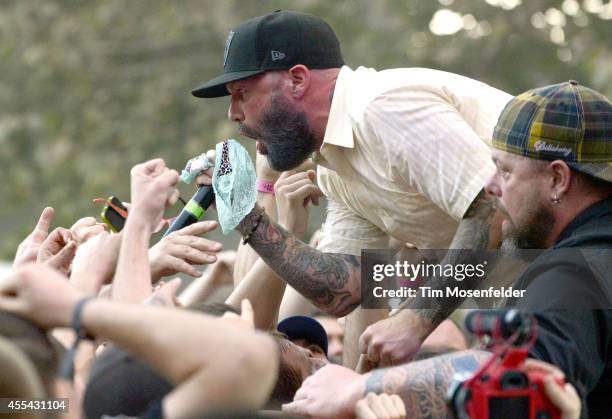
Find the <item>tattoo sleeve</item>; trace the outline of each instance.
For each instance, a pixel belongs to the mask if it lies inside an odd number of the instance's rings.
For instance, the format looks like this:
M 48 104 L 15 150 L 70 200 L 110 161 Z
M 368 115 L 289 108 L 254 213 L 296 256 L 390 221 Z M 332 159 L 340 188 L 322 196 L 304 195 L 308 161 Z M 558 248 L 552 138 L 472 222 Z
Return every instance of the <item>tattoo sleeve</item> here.
M 361 264 L 360 258 L 352 255 L 334 254 L 320 252 L 296 238 L 274 222 L 265 213 L 257 225 L 261 209 L 257 206 L 237 227 L 238 231 L 244 236 L 250 232 L 249 244 L 271 268 L 290 285 L 323 311 L 338 316 L 344 316 L 354 309 L 359 303 L 361 298 L 360 269 Z
M 454 265 L 472 263 L 477 251 L 488 250 L 498 247 L 500 220 L 494 205 L 494 199 L 483 189 L 474 200 L 466 212 L 458 227 L 450 247 L 451 250 L 440 264 L 449 264 Z M 449 315 L 463 302 L 463 298 L 451 298 L 447 297 L 439 301 L 434 301 L 430 298 L 417 297 L 410 300 L 402 307 L 411 309 L 421 317 L 434 325 L 438 324 Z M 432 277 L 424 284 L 434 289 L 444 290 L 447 286 L 461 286 L 468 290 L 477 285 L 476 280 L 457 281 L 451 277 Z M 489 265 L 489 269 L 493 268 L 494 259 Z
M 371 392 L 378 394 L 383 393 L 396 394 L 400 396 L 404 402 L 408 418 L 448 418 L 448 411 L 446 397 L 449 386 L 455 373 L 474 373 L 491 355 L 488 351 L 470 350 L 435 357 L 420 361 L 410 363 L 400 366 L 376 370 L 371 373 L 366 383 L 365 395 Z

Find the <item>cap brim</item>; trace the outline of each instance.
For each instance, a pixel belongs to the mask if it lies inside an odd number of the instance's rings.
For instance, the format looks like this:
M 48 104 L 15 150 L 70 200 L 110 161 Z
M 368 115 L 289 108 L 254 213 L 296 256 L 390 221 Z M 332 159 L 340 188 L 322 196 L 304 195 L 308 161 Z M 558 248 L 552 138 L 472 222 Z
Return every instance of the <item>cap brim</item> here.
M 326 331 L 318 321 L 312 317 L 295 315 L 287 318 L 278 323 L 277 328 L 278 331 L 288 336 L 290 340 L 303 339 L 316 344 L 319 345 L 326 355 L 328 350 L 328 343 Z
M 574 169 L 592 176 L 599 179 L 612 183 L 612 163 L 607 162 L 595 163 L 573 163 L 566 163 Z
M 225 86 L 228 83 L 251 77 L 262 73 L 267 70 L 258 70 L 251 70 L 227 73 L 225 73 L 209 81 L 203 85 L 191 91 L 191 94 L 200 98 L 212 98 L 230 95 Z

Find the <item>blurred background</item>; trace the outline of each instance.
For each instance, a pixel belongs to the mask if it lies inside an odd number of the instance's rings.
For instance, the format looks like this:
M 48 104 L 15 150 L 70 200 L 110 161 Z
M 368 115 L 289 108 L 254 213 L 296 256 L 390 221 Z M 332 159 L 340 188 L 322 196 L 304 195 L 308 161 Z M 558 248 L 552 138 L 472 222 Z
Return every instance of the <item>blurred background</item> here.
M 361 65 L 380 69 L 396 67 L 428 67 L 462 74 L 482 81 L 513 94 L 542 85 L 574 79 L 612 97 L 612 2 L 599 0 L 276 0 L 185 0 L 174 2 L 162 0 L 1 0 L 0 5 L 0 162 L 2 169 L 0 220 L 0 260 L 11 260 L 18 244 L 32 229 L 42 209 L 49 204 L 57 210 L 54 225 L 69 227 L 78 217 L 99 215 L 101 208 L 92 203 L 92 198 L 113 195 L 129 200 L 129 170 L 133 164 L 155 157 L 163 157 L 171 167 L 180 170 L 188 159 L 211 148 L 221 140 L 238 136 L 234 126 L 226 120 L 228 98 L 197 100 L 188 91 L 221 72 L 224 43 L 229 30 L 242 21 L 280 8 L 298 10 L 318 15 L 329 22 L 341 40 L 345 60 L 353 69 Z M 213 237 L 233 249 L 239 238 L 233 233 L 226 237 L 217 232 Z M 187 200 L 194 192 L 193 186 L 181 186 L 182 196 Z M 244 143 L 254 155 L 254 143 L 246 139 Z M 179 207 L 167 211 L 167 215 L 178 214 Z M 321 209 L 312 217 L 321 218 Z

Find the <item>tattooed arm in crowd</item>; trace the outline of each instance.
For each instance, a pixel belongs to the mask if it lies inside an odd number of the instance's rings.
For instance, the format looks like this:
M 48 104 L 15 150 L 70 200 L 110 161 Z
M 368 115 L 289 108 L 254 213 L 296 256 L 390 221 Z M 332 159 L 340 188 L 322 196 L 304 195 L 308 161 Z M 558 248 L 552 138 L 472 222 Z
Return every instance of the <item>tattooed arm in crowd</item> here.
M 305 381 L 296 394 L 293 402 L 283 406 L 283 411 L 294 414 L 327 418 L 348 418 L 353 417 L 356 402 L 369 393 L 397 394 L 403 399 L 407 418 L 446 418 L 448 413 L 446 395 L 454 375 L 458 373 L 474 373 L 490 356 L 490 352 L 471 350 L 436 357 L 395 367 L 379 369 L 367 374 L 360 375 L 347 368 L 334 365 L 326 366 Z

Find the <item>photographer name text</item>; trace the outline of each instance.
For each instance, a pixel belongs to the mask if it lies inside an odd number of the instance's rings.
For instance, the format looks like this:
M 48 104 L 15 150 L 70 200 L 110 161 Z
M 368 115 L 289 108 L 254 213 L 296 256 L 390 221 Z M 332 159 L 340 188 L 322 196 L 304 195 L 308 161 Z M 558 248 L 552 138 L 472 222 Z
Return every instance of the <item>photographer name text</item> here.
M 511 287 L 504 287 L 498 288 L 490 287 L 487 289 L 462 289 L 461 287 L 449 286 L 444 289 L 435 289 L 426 286 L 422 286 L 417 288 L 403 287 L 396 289 L 386 289 L 383 287 L 374 287 L 372 291 L 375 298 L 413 298 L 417 297 L 434 298 L 519 298 L 524 297 L 525 290 L 516 290 Z

